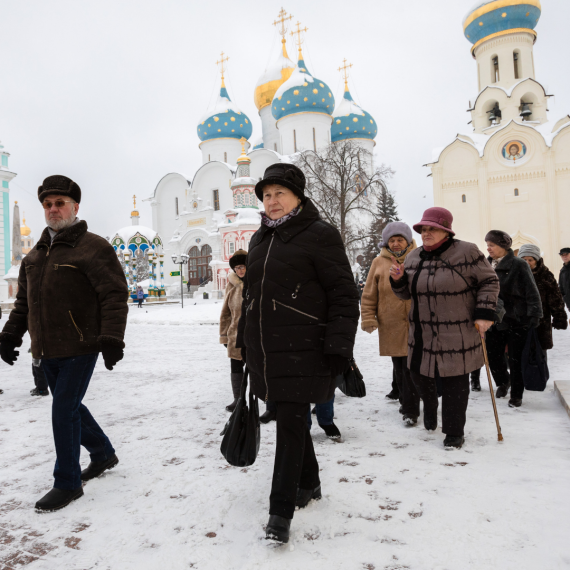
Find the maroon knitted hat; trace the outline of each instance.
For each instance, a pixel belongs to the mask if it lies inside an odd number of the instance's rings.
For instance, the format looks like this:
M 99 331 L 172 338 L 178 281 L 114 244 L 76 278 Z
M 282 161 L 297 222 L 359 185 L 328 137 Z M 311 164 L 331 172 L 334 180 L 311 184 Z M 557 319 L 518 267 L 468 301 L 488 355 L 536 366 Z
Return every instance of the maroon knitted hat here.
M 427 209 L 424 213 L 421 221 L 413 226 L 413 228 L 417 233 L 421 234 L 422 226 L 429 226 L 441 229 L 448 232 L 453 237 L 455 234 L 452 229 L 453 216 L 449 210 L 439 207 L 433 207 Z

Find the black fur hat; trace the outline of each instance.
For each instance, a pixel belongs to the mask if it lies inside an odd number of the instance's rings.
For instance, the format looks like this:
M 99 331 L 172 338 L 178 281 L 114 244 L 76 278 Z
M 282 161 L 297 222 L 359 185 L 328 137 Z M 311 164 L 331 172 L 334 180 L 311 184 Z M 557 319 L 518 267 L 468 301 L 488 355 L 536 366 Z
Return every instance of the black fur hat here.
M 278 184 L 289 189 L 297 195 L 301 200 L 303 204 L 307 201 L 304 193 L 306 182 L 304 173 L 296 165 L 285 163 L 276 163 L 266 168 L 263 179 L 256 184 L 255 192 L 259 200 L 263 202 L 263 188 L 270 184 Z
M 235 271 L 235 267 L 239 265 L 246 265 L 247 256 L 247 252 L 244 250 L 237 250 L 232 256 L 229 261 L 229 266 L 230 264 L 231 269 Z
M 38 189 L 38 198 L 41 203 L 50 194 L 67 196 L 79 204 L 81 199 L 81 189 L 76 183 L 66 176 L 60 175 L 53 175 L 46 178 Z
M 506 250 L 510 250 L 512 243 L 512 239 L 509 234 L 503 231 L 499 230 L 490 230 L 485 237 L 485 242 L 489 241 Z

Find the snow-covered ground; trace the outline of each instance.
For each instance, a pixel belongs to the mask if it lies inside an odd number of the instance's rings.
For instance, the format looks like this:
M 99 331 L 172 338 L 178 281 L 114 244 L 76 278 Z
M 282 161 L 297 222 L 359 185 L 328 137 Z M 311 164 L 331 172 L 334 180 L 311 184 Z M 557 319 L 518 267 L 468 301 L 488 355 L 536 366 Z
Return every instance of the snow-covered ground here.
M 32 379 L 28 337 L 13 369 L 0 362 L 0 456 L 0 568 L 83 570 L 279 569 L 550 570 L 570 567 L 570 486 L 570 420 L 552 391 L 552 381 L 544 393 L 526 393 L 522 409 L 509 409 L 504 398 L 498 405 L 505 441 L 498 444 L 486 376 L 482 375 L 483 392 L 470 395 L 465 447 L 459 451 L 444 451 L 441 430 L 432 435 L 422 427 L 404 428 L 395 404 L 385 400 L 391 379 L 391 360 L 379 357 L 377 336 L 358 332 L 356 357 L 367 382 L 367 398 L 351 400 L 337 391 L 336 422 L 344 437 L 340 444 L 326 439 L 319 427 L 312 427 L 323 487 L 324 499 L 295 514 L 290 544 L 270 547 L 264 539 L 274 452 L 275 424 L 262 427 L 262 444 L 257 462 L 249 469 L 230 468 L 220 454 L 220 432 L 228 416 L 223 407 L 231 401 L 228 359 L 218 341 L 217 318 L 222 303 L 202 302 L 198 305 L 131 307 L 125 359 L 110 373 L 99 361 L 85 401 L 116 447 L 120 462 L 116 468 L 85 486 L 85 496 L 60 512 L 37 515 L 32 506 L 51 486 L 54 454 L 50 420 L 50 398 L 31 398 Z M 570 332 L 555 332 L 555 349 L 549 352 L 551 379 L 568 379 Z

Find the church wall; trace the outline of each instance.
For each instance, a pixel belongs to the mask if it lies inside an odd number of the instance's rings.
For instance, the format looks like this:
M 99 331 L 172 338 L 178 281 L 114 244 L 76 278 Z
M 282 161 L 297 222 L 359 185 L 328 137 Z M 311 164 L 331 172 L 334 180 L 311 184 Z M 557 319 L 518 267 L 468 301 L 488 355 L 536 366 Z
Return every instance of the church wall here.
M 234 164 L 237 162 L 237 158 L 241 155 L 241 144 L 239 139 L 231 138 L 222 138 L 218 139 L 212 139 L 201 143 L 200 146 L 202 153 L 203 164 L 213 161 L 218 161 L 230 164 Z M 246 152 L 249 147 L 249 143 L 246 143 Z
M 180 175 L 172 175 L 162 180 L 157 188 L 155 199 L 158 205 L 153 209 L 156 213 L 156 226 L 153 218 L 153 227 L 163 239 L 166 247 L 178 224 L 177 222 L 184 207 L 186 198 L 187 181 Z M 178 215 L 176 212 L 176 198 L 178 198 Z
M 265 171 L 270 165 L 281 162 L 279 157 L 275 153 L 262 150 L 252 152 L 249 156 L 251 157 L 250 172 L 250 177 L 257 181 L 263 177 Z
M 270 150 L 281 153 L 280 138 L 279 132 L 276 126 L 276 122 L 271 110 L 271 105 L 266 105 L 259 113 L 262 124 L 262 133 L 264 148 Z
M 280 133 L 281 141 L 281 146 L 284 155 L 289 155 L 302 150 L 317 150 L 329 144 L 331 139 L 330 134 L 330 129 L 332 121 L 332 117 L 328 114 L 308 113 L 299 113 L 284 117 L 278 121 L 277 125 Z
M 189 200 L 196 190 L 199 200 L 198 211 L 203 208 L 208 207 L 214 208 L 214 211 L 224 211 L 233 207 L 233 196 L 231 190 L 231 184 L 233 180 L 233 174 L 225 164 L 215 162 L 204 166 L 198 171 L 192 183 L 192 188 L 189 192 Z M 215 203 L 215 189 L 217 192 L 219 204 Z M 189 203 L 188 210 L 193 212 L 192 205 Z

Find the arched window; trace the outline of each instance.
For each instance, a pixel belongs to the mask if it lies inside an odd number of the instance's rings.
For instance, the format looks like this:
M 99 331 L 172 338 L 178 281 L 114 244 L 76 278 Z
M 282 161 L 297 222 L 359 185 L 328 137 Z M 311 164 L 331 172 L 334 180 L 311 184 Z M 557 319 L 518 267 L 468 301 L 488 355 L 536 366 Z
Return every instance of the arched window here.
M 294 152 L 297 152 L 297 147 L 296 134 L 296 130 L 293 130 L 294 146 Z
M 277 145 L 278 144 L 274 143 L 274 151 L 278 152 L 277 151 Z
M 513 53 L 514 75 L 515 79 L 519 79 L 521 74 L 520 71 L 520 51 L 516 49 Z
M 499 64 L 499 59 L 497 55 L 493 55 L 491 59 L 491 79 L 492 83 L 496 83 L 500 81 Z
M 227 152 L 224 152 L 224 162 L 228 163 L 227 162 Z
M 178 197 L 175 197 L 175 215 L 178 216 L 179 216 L 179 206 Z
M 466 196 L 464 193 L 462 196 L 462 202 L 465 203 L 466 203 Z
M 316 135 L 315 128 L 313 128 L 313 140 L 314 150 L 316 153 Z
M 514 196 L 519 196 L 519 190 L 520 189 L 516 188 L 514 190 Z

